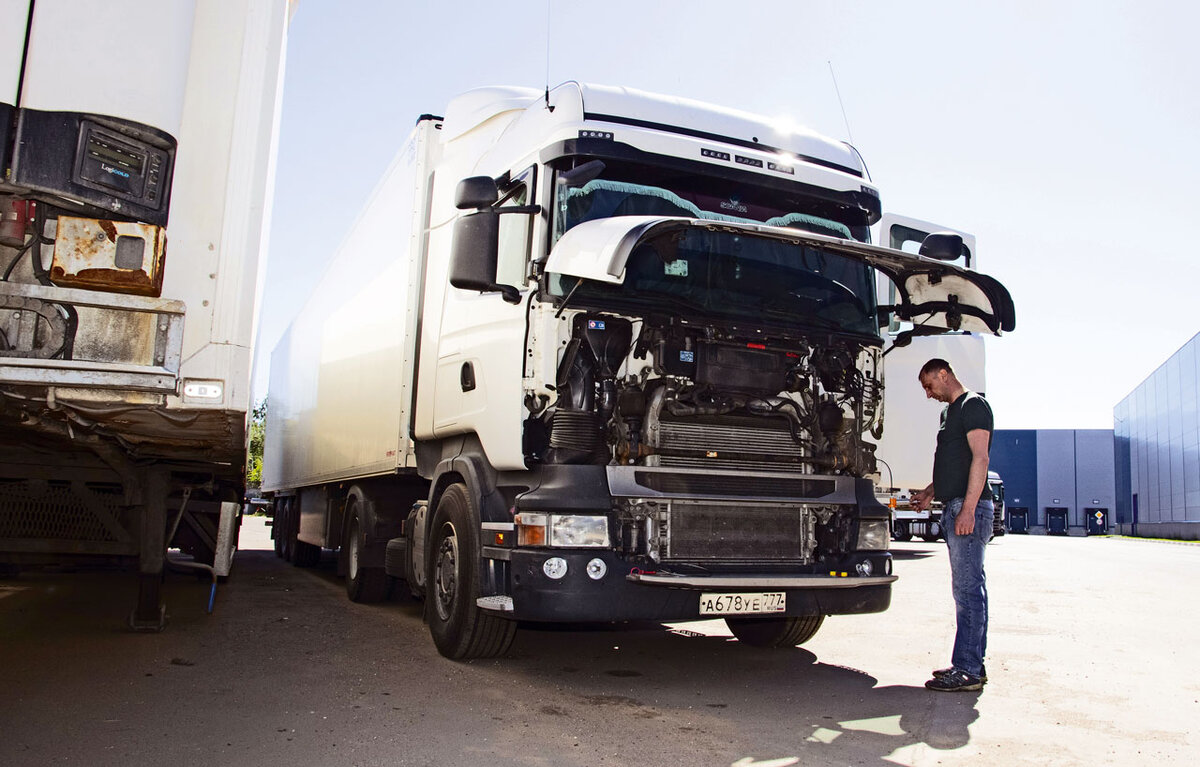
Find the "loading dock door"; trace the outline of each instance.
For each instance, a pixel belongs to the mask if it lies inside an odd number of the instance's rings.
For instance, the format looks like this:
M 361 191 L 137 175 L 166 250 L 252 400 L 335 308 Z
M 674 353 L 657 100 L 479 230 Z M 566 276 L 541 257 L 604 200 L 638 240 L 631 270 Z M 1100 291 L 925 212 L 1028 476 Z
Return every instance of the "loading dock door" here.
M 1047 534 L 1054 535 L 1068 535 L 1068 509 L 1064 507 L 1046 507 L 1046 524 Z

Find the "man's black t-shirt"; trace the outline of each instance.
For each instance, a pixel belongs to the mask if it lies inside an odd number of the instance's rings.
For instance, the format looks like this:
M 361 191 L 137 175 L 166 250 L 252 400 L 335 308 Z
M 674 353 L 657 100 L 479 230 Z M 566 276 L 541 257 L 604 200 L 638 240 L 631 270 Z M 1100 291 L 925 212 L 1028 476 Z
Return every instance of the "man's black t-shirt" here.
M 985 429 L 989 434 L 989 451 L 993 426 L 993 416 L 990 406 L 981 395 L 967 391 L 944 409 L 937 439 L 933 476 L 935 498 L 942 502 L 965 496 L 967 487 L 972 456 L 966 434 L 976 429 Z

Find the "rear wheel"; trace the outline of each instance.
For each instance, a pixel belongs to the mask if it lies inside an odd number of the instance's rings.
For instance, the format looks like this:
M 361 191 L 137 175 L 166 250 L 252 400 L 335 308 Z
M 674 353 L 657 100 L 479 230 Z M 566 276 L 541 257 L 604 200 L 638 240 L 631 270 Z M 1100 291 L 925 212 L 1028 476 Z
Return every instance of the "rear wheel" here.
M 449 487 L 440 499 L 434 515 L 427 567 L 427 594 L 430 631 L 436 647 L 443 656 L 453 659 L 492 657 L 503 654 L 509 649 L 516 632 L 516 623 L 488 613 L 477 606 L 476 601 L 480 594 L 479 525 L 472 511 L 468 489 L 460 483 Z
M 294 546 L 293 564 L 298 567 L 309 568 L 319 565 L 322 550 L 320 546 L 315 545 L 296 540 Z
M 939 522 L 930 522 L 928 526 L 928 532 L 923 534 L 920 536 L 924 541 L 932 543 L 937 541 L 942 535 L 943 531 Z
M 741 643 L 757 647 L 776 648 L 793 647 L 813 638 L 825 620 L 823 615 L 759 618 L 755 617 L 733 618 L 724 618 L 728 628 Z
M 288 539 L 291 543 L 292 549 L 291 561 L 296 567 L 309 568 L 314 567 L 319 564 L 321 553 L 321 547 L 301 541 L 298 537 L 300 518 L 298 503 L 298 497 L 294 497 L 289 500 L 289 512 Z
M 279 514 L 276 519 L 277 528 L 275 532 L 281 541 L 280 546 L 281 557 L 286 561 L 291 563 L 294 559 L 296 538 L 296 527 L 292 514 L 293 498 L 287 498 L 282 501 Z
M 908 521 L 904 520 L 899 520 L 894 523 L 893 533 L 892 538 L 899 542 L 904 542 L 911 541 L 913 536 Z
M 361 560 L 365 545 L 364 528 L 360 518 L 360 504 L 357 498 L 352 498 L 347 508 L 347 517 L 350 521 L 344 544 L 346 560 L 346 588 L 349 599 L 357 603 L 379 602 L 386 598 L 389 585 L 388 577 L 382 568 L 362 567 Z
M 281 499 L 275 501 L 273 507 L 271 523 L 271 534 L 275 555 L 281 559 L 283 556 L 284 537 L 283 532 L 285 528 L 282 514 L 284 501 Z

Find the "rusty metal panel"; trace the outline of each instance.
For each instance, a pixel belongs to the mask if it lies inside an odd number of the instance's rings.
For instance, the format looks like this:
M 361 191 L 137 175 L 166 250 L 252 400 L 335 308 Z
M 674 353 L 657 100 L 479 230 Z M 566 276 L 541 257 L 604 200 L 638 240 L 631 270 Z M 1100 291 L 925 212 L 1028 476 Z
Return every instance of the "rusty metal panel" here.
M 165 228 L 144 224 L 62 216 L 58 220 L 50 279 L 55 285 L 156 297 L 161 295 L 166 243 Z

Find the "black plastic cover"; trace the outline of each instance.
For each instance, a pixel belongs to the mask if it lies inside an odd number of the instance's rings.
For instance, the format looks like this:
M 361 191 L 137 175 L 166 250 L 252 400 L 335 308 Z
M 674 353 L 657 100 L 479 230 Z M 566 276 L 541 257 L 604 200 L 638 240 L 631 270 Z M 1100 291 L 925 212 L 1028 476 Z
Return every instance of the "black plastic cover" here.
M 775 394 L 784 389 L 786 372 L 789 367 L 787 357 L 778 352 L 710 343 L 700 345 L 699 366 L 696 378 L 697 383 L 714 385 L 726 390 L 765 394 Z
M 150 126 L 100 115 L 19 109 L 11 163 L 13 185 L 36 193 L 53 203 L 78 211 L 75 201 L 84 203 L 85 211 L 109 218 L 123 218 L 160 226 L 167 224 L 175 154 L 177 143 L 173 136 Z

